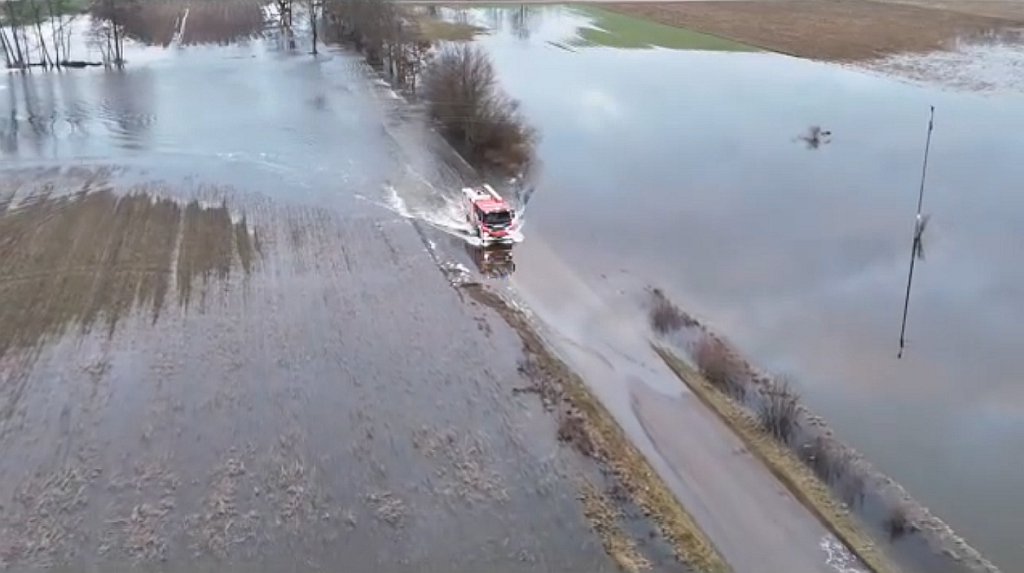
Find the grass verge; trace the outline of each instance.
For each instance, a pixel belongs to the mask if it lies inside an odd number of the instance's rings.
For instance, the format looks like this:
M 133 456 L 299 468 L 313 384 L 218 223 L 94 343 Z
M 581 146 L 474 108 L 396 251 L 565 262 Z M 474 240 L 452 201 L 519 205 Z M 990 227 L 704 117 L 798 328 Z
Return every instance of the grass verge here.
M 581 486 L 581 493 L 580 498 L 584 506 L 584 514 L 599 537 L 607 554 L 612 558 L 621 570 L 627 573 L 637 573 L 651 568 L 651 564 L 638 550 L 634 541 L 622 531 L 618 524 L 620 514 L 595 485 L 585 481 Z
M 574 446 L 580 453 L 594 459 L 609 471 L 630 497 L 657 525 L 663 537 L 670 543 L 677 558 L 684 563 L 705 573 L 726 573 L 732 571 L 705 534 L 669 490 L 643 456 L 629 440 L 604 406 L 590 393 L 582 379 L 549 350 L 524 314 L 508 305 L 498 294 L 479 284 L 469 283 L 459 287 L 477 302 L 494 310 L 517 332 L 530 365 L 529 372 L 542 395 L 556 394 L 559 399 L 551 401 L 559 407 L 560 438 Z
M 818 478 L 794 453 L 763 430 L 758 420 L 681 359 L 663 347 L 652 345 L 670 369 L 714 412 L 739 436 L 746 446 L 789 490 L 806 507 L 869 568 L 876 573 L 900 573 L 899 569 L 884 555 L 879 551 L 869 535 L 863 531 L 857 520 L 831 492 L 827 485 Z

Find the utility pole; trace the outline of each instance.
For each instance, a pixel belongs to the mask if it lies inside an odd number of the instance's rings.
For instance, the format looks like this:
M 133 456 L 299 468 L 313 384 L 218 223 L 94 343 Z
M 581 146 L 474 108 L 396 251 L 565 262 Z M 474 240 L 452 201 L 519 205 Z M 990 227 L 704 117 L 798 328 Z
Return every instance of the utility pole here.
M 902 358 L 905 345 L 905 335 L 912 281 L 916 260 L 923 257 L 922 236 L 927 223 L 927 217 L 922 215 L 923 199 L 930 144 L 934 123 L 934 106 L 931 106 L 920 184 L 910 260 L 899 343 L 898 359 Z

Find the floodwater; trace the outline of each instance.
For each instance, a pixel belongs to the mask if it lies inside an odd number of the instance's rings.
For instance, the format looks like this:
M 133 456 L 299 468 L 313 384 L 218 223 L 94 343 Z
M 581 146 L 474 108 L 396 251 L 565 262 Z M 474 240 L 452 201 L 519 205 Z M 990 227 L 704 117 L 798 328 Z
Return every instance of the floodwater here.
M 596 465 L 557 441 L 556 422 L 533 395 L 513 392 L 531 384 L 521 367 L 521 341 L 495 312 L 467 300 L 438 267 L 430 230 L 388 209 L 393 189 L 457 188 L 463 180 L 447 155 L 433 153 L 429 130 L 353 54 L 333 49 L 317 58 L 284 49 L 272 38 L 227 46 L 160 49 L 131 47 L 124 71 L 84 70 L 0 76 L 0 461 L 0 565 L 16 572 L 42 567 L 72 570 L 312 571 L 338 564 L 365 571 L 615 571 L 588 519 L 579 488 L 602 479 Z M 656 570 L 681 571 L 643 517 L 628 522 Z
M 516 249 L 515 284 L 534 308 L 575 345 L 612 357 L 617 345 L 594 351 L 604 330 L 624 328 L 645 287 L 655 285 L 731 340 L 763 368 L 795 376 L 807 403 L 830 421 L 838 433 L 1000 566 L 1015 571 L 1023 561 L 1024 475 L 1018 466 L 1024 455 L 1024 367 L 1016 354 L 1024 337 L 1024 260 L 1015 253 L 1024 225 L 1023 163 L 1024 94 L 1010 91 L 981 93 L 903 80 L 853 68 L 684 41 L 640 43 L 600 10 L 556 7 L 483 8 L 445 13 L 492 28 L 476 41 L 490 53 L 505 91 L 519 100 L 530 124 L 541 132 L 537 155 L 542 166 L 527 213 L 526 241 Z M 931 217 L 924 239 L 925 259 L 916 266 L 904 359 L 895 359 L 925 137 L 930 104 L 937 108 L 924 210 Z M 805 136 L 814 125 L 832 133 L 827 143 L 808 145 Z

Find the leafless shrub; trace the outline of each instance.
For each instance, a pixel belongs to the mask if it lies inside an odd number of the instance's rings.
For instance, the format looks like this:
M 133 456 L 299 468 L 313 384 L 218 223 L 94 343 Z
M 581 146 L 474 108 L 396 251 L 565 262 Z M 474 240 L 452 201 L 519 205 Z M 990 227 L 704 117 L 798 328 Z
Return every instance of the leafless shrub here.
M 410 22 L 392 2 L 384 0 L 325 0 L 322 10 L 329 25 L 327 32 L 335 39 L 351 42 L 363 54 L 370 65 L 382 68 L 398 86 L 416 91 L 417 84 L 431 52 L 431 43 L 423 39 L 415 22 Z
M 811 468 L 822 481 L 832 486 L 853 475 L 853 459 L 847 450 L 837 446 L 824 436 L 818 436 L 801 446 L 799 452 L 800 456 L 806 465 Z
M 532 146 L 535 134 L 526 124 L 519 110 L 518 102 L 510 98 L 499 89 L 494 68 L 487 54 L 480 48 L 471 44 L 446 45 L 424 71 L 424 93 L 429 101 L 431 114 L 440 122 L 449 141 L 477 165 L 495 168 L 511 175 L 519 174 L 528 164 L 532 156 Z
M 399 17 L 393 3 L 381 0 L 330 0 L 324 8 L 329 20 L 333 25 L 330 31 L 336 38 L 352 42 L 358 50 L 362 51 L 370 65 L 382 65 L 385 52 L 385 44 Z
M 724 342 L 714 336 L 704 336 L 698 344 L 694 356 L 695 362 L 701 374 L 714 386 L 734 399 L 742 401 L 746 395 L 746 387 L 743 381 L 744 370 L 739 359 L 728 347 Z
M 863 506 L 866 487 L 865 477 L 862 473 L 855 471 L 849 471 L 843 476 L 841 485 L 839 489 L 839 493 L 844 502 L 852 507 Z M 853 470 L 852 462 L 847 454 L 847 461 L 846 465 L 847 469 Z
M 403 526 L 406 520 L 408 513 L 406 506 L 403 500 L 390 491 L 380 491 L 366 495 L 366 502 L 371 506 L 377 519 L 394 528 L 399 528 Z
M 578 410 L 570 410 L 560 416 L 558 432 L 558 439 L 575 447 L 579 453 L 586 457 L 593 457 L 597 450 L 589 432 L 583 415 Z
M 765 431 L 782 443 L 788 445 L 791 441 L 799 425 L 799 397 L 787 378 L 776 378 L 768 383 L 762 391 L 757 413 L 759 423 Z
M 698 326 L 698 322 L 670 301 L 661 289 L 655 288 L 651 290 L 651 305 L 649 317 L 652 328 L 659 334 L 666 334 L 677 331 L 682 328 Z
M 124 41 L 127 35 L 125 23 L 134 17 L 139 7 L 139 3 L 135 0 L 93 0 L 90 9 L 92 16 L 96 22 L 93 31 L 95 38 L 100 41 L 99 45 L 103 54 L 104 64 L 122 67 L 124 63 L 123 55 Z
M 884 526 L 890 538 L 890 541 L 894 541 L 906 535 L 914 533 L 918 530 L 911 517 L 909 509 L 905 503 L 898 502 L 889 508 L 889 514 L 884 523 Z

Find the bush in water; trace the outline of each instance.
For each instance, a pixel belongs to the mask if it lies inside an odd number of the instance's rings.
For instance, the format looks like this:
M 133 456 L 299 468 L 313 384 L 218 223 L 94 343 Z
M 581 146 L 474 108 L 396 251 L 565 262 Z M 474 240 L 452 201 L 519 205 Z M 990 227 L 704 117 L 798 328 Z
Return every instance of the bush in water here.
M 700 325 L 697 321 L 670 301 L 661 289 L 655 287 L 651 292 L 651 306 L 649 318 L 652 328 L 659 334 L 666 334 L 677 331 L 685 327 L 689 328 Z
M 761 392 L 757 414 L 759 422 L 763 429 L 780 442 L 787 445 L 791 444 L 799 424 L 799 397 L 787 378 L 777 378 L 770 381 Z
M 744 374 L 744 369 L 738 358 L 728 347 L 725 343 L 716 337 L 708 335 L 702 338 L 698 344 L 694 356 L 694 360 L 699 371 L 712 385 L 738 401 L 743 402 L 746 395 L 747 387 L 742 378 Z
M 509 175 L 518 175 L 528 164 L 532 155 L 532 145 L 535 135 L 522 118 L 517 102 L 506 95 L 498 87 L 494 68 L 487 54 L 480 48 L 471 44 L 446 45 L 426 67 L 423 82 L 423 93 L 428 101 L 431 114 L 442 124 L 447 139 L 473 162 L 483 167 L 493 167 Z

